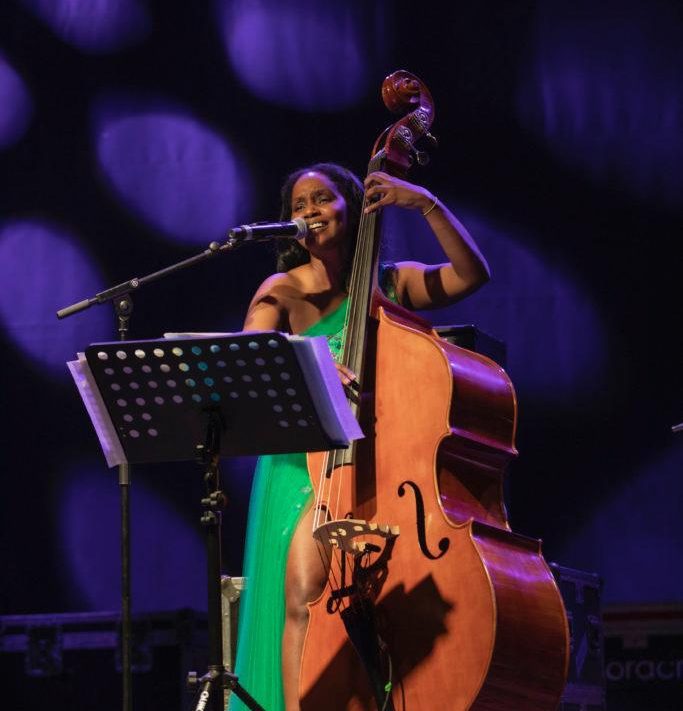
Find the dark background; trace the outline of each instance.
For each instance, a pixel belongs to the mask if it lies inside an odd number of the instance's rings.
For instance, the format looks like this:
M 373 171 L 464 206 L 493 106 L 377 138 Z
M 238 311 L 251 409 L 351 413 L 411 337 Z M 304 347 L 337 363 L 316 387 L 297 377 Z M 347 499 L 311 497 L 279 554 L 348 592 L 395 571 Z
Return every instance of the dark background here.
M 38 1 L 0 3 L 0 57 L 23 82 L 23 95 L 0 85 L 0 318 L 3 389 L 0 614 L 116 609 L 118 604 L 118 492 L 116 470 L 107 470 L 89 421 L 63 362 L 92 341 L 115 339 L 114 316 L 106 305 L 57 323 L 55 310 L 130 277 L 143 275 L 198 252 L 235 224 L 277 217 L 279 184 L 289 171 L 317 160 L 338 160 L 363 175 L 374 139 L 391 120 L 380 99 L 381 79 L 396 68 L 406 68 L 424 79 L 435 98 L 438 145 L 429 167 L 410 174 L 449 204 L 474 235 L 492 265 L 493 281 L 479 293 L 453 308 L 430 315 L 438 324 L 473 323 L 507 343 L 509 372 L 519 391 L 519 458 L 510 471 L 509 501 L 513 530 L 544 539 L 545 558 L 603 575 L 606 603 L 663 603 L 683 600 L 681 511 L 683 446 L 670 427 L 683 419 L 680 265 L 683 109 L 681 7 L 678 2 L 573 3 L 571 11 L 556 2 L 412 3 L 261 3 L 262 22 L 247 26 L 233 55 L 227 53 L 221 29 L 247 11 L 249 3 L 107 2 L 112 14 L 79 24 L 78 8 L 50 15 Z M 135 611 L 204 606 L 203 547 L 198 523 L 202 473 L 189 462 L 133 468 L 133 603 Z M 150 339 L 167 331 L 238 330 L 252 292 L 274 266 L 268 247 L 257 244 L 147 287 L 136 296 L 131 335 Z M 225 461 L 224 482 L 230 500 L 224 528 L 225 571 L 239 576 L 252 459 Z M 438 251 L 416 216 L 392 213 L 387 247 L 390 257 L 440 260 Z M 213 156 L 192 150 L 194 130 L 226 140 L 240 167 L 218 192 L 206 164 Z M 145 133 L 159 116 L 183 117 L 195 127 L 174 133 L 173 122 L 158 123 L 162 158 L 145 152 Z M 148 122 L 140 133 L 116 133 L 115 164 L 103 158 L 107 124 L 113 133 L 127 116 Z M 170 191 L 145 192 L 152 179 Z M 342 41 L 354 49 L 349 55 L 336 53 Z M 109 19 L 123 34 L 106 35 Z

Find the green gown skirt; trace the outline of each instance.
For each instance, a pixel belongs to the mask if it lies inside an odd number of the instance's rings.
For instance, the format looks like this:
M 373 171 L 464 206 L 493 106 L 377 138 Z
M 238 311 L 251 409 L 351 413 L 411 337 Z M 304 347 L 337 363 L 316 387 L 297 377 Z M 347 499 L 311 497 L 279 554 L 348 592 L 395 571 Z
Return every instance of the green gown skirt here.
M 312 488 L 307 469 L 305 453 L 260 456 L 254 475 L 248 518 L 243 574 L 247 579 L 240 603 L 237 652 L 235 670 L 241 685 L 267 711 L 281 711 L 284 707 L 282 680 L 282 639 L 285 617 L 285 574 L 289 548 L 298 523 L 312 499 Z M 344 324 L 348 301 L 346 299 L 336 310 L 319 321 L 302 334 L 308 336 L 326 336 L 333 356 L 339 358 L 342 348 Z M 232 711 L 241 711 L 247 707 L 232 694 L 228 709 Z

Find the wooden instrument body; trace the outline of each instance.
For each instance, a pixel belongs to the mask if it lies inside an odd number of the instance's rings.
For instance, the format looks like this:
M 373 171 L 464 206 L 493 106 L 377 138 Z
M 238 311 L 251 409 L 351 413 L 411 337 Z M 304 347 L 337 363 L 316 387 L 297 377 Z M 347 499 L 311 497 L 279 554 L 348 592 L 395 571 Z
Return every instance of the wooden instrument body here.
M 510 532 L 502 496 L 503 474 L 515 451 L 516 403 L 514 390 L 505 372 L 488 358 L 446 343 L 423 325 L 406 319 L 399 308 L 386 305 L 378 313 L 373 407 L 363 409 L 374 416 L 374 429 L 365 424 L 366 439 L 353 465 L 343 466 L 340 515 L 400 527 L 399 536 L 385 540 L 364 571 L 361 583 L 374 611 L 377 630 L 391 658 L 394 711 L 431 711 L 435 709 L 497 711 L 509 710 L 549 711 L 556 708 L 567 676 L 568 634 L 565 611 L 555 582 L 540 552 L 540 542 Z M 309 606 L 310 616 L 300 675 L 301 708 L 305 711 L 368 711 L 379 706 L 338 612 L 330 612 L 333 578 L 320 598 Z M 309 471 L 315 488 L 324 454 L 309 454 Z

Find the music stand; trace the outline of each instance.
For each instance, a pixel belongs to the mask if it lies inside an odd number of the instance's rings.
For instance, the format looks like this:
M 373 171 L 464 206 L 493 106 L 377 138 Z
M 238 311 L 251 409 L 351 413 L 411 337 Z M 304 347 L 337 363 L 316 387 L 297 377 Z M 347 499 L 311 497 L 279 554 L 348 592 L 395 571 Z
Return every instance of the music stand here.
M 224 497 L 220 488 L 218 462 L 220 456 L 249 455 L 327 450 L 345 447 L 362 434 L 348 404 L 324 337 L 308 339 L 274 332 L 256 332 L 224 335 L 93 344 L 85 350 L 85 362 L 69 364 L 111 466 L 119 459 L 133 463 L 180 461 L 199 458 L 204 465 L 207 494 L 201 501 L 204 510 L 201 520 L 206 530 L 208 592 L 209 662 L 207 674 L 197 681 L 201 686 L 196 709 L 223 709 L 223 693 L 211 695 L 214 688 L 230 688 L 250 709 L 262 709 L 222 664 L 220 528 Z M 116 458 L 109 456 L 113 439 L 120 449 Z M 109 430 L 106 447 L 101 429 Z

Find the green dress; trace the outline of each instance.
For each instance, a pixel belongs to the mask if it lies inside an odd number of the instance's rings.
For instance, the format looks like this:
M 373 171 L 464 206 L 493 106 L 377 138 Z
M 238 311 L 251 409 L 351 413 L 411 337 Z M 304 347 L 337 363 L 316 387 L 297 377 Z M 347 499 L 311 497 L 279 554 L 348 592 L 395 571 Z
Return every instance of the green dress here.
M 250 502 L 243 570 L 247 581 L 240 602 L 237 651 L 235 671 L 241 685 L 267 711 L 280 711 L 284 709 L 281 648 L 285 616 L 285 575 L 289 548 L 298 523 L 310 500 L 313 492 L 308 473 L 305 453 L 260 456 L 254 475 Z M 305 336 L 326 336 L 333 358 L 340 360 L 343 352 L 344 328 L 348 305 L 347 297 L 336 309 L 301 334 Z M 398 302 L 394 284 L 395 264 L 385 263 L 379 267 L 379 284 L 385 295 L 394 302 Z M 247 707 L 232 693 L 228 711 L 243 711 Z
M 285 573 L 290 544 L 298 523 L 312 496 L 312 487 L 309 479 L 305 453 L 260 456 L 254 475 L 250 503 L 243 572 L 247 580 L 246 588 L 241 597 L 240 605 L 237 653 L 235 671 L 243 688 L 267 711 L 280 711 L 284 708 L 281 649 L 285 614 Z M 301 334 L 307 336 L 326 336 L 333 356 L 339 360 L 343 347 L 343 332 L 348 303 L 348 297 L 340 306 Z M 241 711 L 247 707 L 233 693 L 228 707 L 230 711 Z

